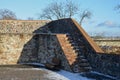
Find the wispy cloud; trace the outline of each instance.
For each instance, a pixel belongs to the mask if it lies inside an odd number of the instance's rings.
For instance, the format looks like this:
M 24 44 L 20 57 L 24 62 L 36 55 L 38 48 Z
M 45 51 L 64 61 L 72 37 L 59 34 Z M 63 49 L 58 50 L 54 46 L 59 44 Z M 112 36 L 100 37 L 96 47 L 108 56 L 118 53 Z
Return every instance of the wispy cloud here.
M 105 27 L 103 26 L 108 27 L 120 27 L 120 24 L 115 23 L 111 21 L 105 21 L 103 22 L 98 24 L 97 26 L 100 27 Z

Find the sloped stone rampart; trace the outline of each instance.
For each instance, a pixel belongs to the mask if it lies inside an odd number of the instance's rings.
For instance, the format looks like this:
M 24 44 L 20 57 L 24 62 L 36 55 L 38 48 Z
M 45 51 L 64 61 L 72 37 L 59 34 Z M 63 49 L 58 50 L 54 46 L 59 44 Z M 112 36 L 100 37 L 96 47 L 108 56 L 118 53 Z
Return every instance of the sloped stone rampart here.
M 96 45 L 94 41 L 91 40 L 87 33 L 85 33 L 81 27 L 75 20 L 69 19 L 63 19 L 55 21 L 54 21 L 49 24 L 49 30 L 53 33 L 67 33 L 72 35 L 75 40 L 78 40 L 77 44 L 80 44 L 81 46 L 81 42 L 85 47 L 81 50 L 82 53 L 86 58 L 90 64 L 92 68 L 94 71 L 98 71 L 102 73 L 111 75 L 117 77 L 119 77 L 120 79 L 120 62 L 119 58 L 120 60 L 120 55 L 112 54 L 105 53 L 102 51 L 101 50 L 98 46 L 94 46 Z M 93 41 L 94 43 L 94 44 L 92 43 Z

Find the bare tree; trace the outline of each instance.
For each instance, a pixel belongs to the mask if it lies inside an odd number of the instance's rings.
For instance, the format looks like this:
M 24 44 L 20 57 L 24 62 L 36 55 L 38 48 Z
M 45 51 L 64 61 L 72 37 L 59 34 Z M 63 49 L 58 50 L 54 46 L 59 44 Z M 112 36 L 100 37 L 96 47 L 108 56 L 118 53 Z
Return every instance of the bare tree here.
M 82 25 L 82 21 L 86 18 L 90 19 L 92 15 L 92 13 L 90 11 L 86 10 L 85 9 L 82 13 L 81 15 L 80 13 L 80 16 L 81 18 L 79 23 Z
M 49 6 L 44 9 L 42 14 L 40 14 L 40 18 L 51 19 L 49 20 L 59 19 L 66 18 L 70 18 L 76 14 L 78 14 L 76 13 L 80 10 L 78 10 L 78 6 L 73 3 L 74 2 L 69 1 L 68 0 L 66 4 L 64 3 L 62 3 L 54 2 L 49 5 L 47 5 Z
M 6 20 L 10 20 L 13 19 L 11 20 L 17 19 L 15 13 L 7 9 L 0 9 L 0 19 Z
M 117 9 L 119 10 L 120 8 L 120 4 L 119 4 L 114 8 Z
M 90 11 L 86 10 L 82 11 L 84 12 L 80 12 L 79 6 L 72 2 L 73 1 L 67 0 L 66 1 L 66 3 L 64 3 L 60 2 L 62 3 L 54 2 L 49 5 L 44 9 L 43 10 L 42 15 L 41 13 L 39 18 L 43 19 L 47 19 L 54 20 L 65 18 L 72 18 L 77 17 L 78 19 L 79 14 L 82 16 L 79 17 L 81 17 L 79 21 L 80 23 L 80 25 L 85 18 L 90 18 L 92 13 Z M 81 13 L 83 14 L 81 14 L 79 13 Z
M 72 1 L 68 1 L 65 6 L 66 8 L 66 12 L 69 18 L 73 17 L 75 15 L 79 12 L 79 10 L 78 6 L 73 3 Z
M 118 4 L 118 5 L 113 8 L 120 13 L 120 4 Z

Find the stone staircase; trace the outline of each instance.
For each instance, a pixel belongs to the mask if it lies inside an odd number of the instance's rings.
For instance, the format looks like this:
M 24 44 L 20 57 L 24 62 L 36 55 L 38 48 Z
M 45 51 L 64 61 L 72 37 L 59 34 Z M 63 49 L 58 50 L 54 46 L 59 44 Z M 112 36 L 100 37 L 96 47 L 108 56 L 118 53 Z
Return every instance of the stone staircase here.
M 83 51 L 84 53 L 84 47 L 85 47 L 81 42 L 81 44 L 80 46 L 74 38 L 73 37 L 75 36 L 72 36 L 69 34 L 65 35 L 59 35 L 59 41 L 62 47 L 62 49 L 66 57 L 66 59 L 67 59 L 70 66 L 73 72 L 86 72 L 91 71 L 92 67 L 91 69 L 90 65 L 85 57 Z
M 72 46 L 67 39 L 69 38 L 64 34 L 60 34 L 62 35 L 57 35 L 58 37 L 59 42 L 63 51 L 65 56 L 66 56 L 66 58 L 68 61 L 69 65 L 71 65 L 76 61 L 77 55 L 75 52 L 75 49 L 74 51 Z

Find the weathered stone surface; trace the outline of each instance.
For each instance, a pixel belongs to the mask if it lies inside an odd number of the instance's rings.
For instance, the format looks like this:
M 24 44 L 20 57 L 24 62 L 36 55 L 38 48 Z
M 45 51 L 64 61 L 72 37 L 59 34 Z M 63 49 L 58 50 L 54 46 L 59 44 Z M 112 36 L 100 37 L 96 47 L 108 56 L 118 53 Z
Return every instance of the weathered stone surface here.
M 89 62 L 93 69 L 93 70 L 101 72 L 105 74 L 114 75 L 112 76 L 120 77 L 120 70 L 119 72 L 120 68 L 120 55 L 116 55 L 116 54 L 114 55 L 105 53 L 103 54 L 102 54 L 97 53 L 101 51 L 100 50 L 96 51 L 98 52 L 96 53 L 95 49 L 98 49 L 98 47 L 93 49 L 94 48 L 90 45 L 91 41 L 87 42 L 86 38 L 82 35 L 88 35 L 84 33 L 84 34 L 80 33 L 85 31 L 81 29 L 79 30 L 78 26 L 79 27 L 81 27 L 77 25 L 79 24 L 76 25 L 71 19 L 64 19 L 62 20 L 54 21 L 50 24 L 49 29 L 52 33 L 68 33 L 72 35 L 74 41 L 77 41 L 77 45 L 82 49 L 79 52 L 79 53 L 84 55 L 85 59 L 86 57 L 88 61 Z M 74 67 L 78 67 L 78 65 L 74 66 Z M 94 44 L 93 46 L 95 47 Z M 74 68 L 76 69 L 78 68 Z
M 71 71 L 69 67 L 69 64 L 68 64 L 65 56 L 63 52 L 59 43 L 55 34 L 22 34 L 23 33 L 19 34 L 11 34 L 13 33 L 9 34 L 5 33 L 4 34 L 0 34 L 1 38 L 0 49 L 1 53 L 0 51 L 0 64 L 11 64 L 28 63 L 40 63 L 45 64 L 49 62 L 52 62 L 52 60 L 55 56 L 57 58 L 61 61 L 61 65 L 63 69 Z M 22 35 L 22 37 L 20 36 Z
M 88 61 L 90 64 L 91 67 L 92 65 L 93 70 L 101 72 L 107 74 L 119 77 L 120 71 L 119 72 L 120 66 L 120 55 L 104 54 L 99 54 L 95 52 L 101 52 L 101 50 L 100 48 L 95 46 L 94 42 L 88 37 L 84 37 L 87 36 L 88 36 L 82 28 L 78 28 L 81 27 L 74 21 L 70 19 L 64 19 L 62 20 L 54 21 L 44 26 L 46 28 L 40 27 L 39 29 L 33 27 L 27 26 L 28 25 L 29 25 L 28 23 L 23 21 L 23 22 L 19 24 L 21 25 L 21 24 L 28 27 L 22 27 L 24 26 L 16 28 L 14 25 L 15 29 L 15 31 L 13 27 L 14 21 L 7 24 L 9 21 L 3 22 L 5 23 L 0 22 L 0 27 L 1 33 L 5 33 L 9 32 L 16 33 L 14 34 L 1 34 L 0 37 L 0 64 L 8 64 L 27 63 L 35 63 L 33 62 L 42 63 L 44 64 L 48 62 L 51 62 L 54 57 L 56 57 L 60 59 L 61 61 L 61 65 L 63 69 L 71 71 L 70 66 L 70 64 L 72 64 L 72 69 L 79 71 L 80 69 L 83 70 L 78 63 L 84 62 Z M 72 34 L 71 35 L 72 37 L 74 42 L 76 43 L 68 44 L 69 43 L 65 40 L 61 41 L 62 45 L 60 45 L 60 44 L 57 37 L 56 38 L 56 33 Z M 67 48 L 71 49 L 75 47 L 69 45 L 73 45 L 75 44 L 80 48 L 75 50 L 79 53 L 77 53 L 77 58 L 75 54 L 73 53 L 69 54 L 69 53 L 65 55 L 65 52 L 63 52 L 63 48 L 66 52 L 70 52 L 73 50 L 68 50 Z M 24 33 L 32 33 L 32 32 L 36 33 L 40 33 L 38 34 L 21 34 Z M 53 34 L 40 34 L 41 32 L 44 33 L 55 33 Z M 2 26 L 3 26 L 5 25 L 6 28 L 4 30 Z M 83 60 L 80 55 L 84 56 Z M 18 23 L 14 23 L 16 24 L 20 23 L 18 21 Z M 34 24 L 32 23 L 29 24 L 32 25 Z M 17 33 L 19 33 L 19 34 L 15 34 Z M 68 56 L 67 58 L 65 57 Z M 71 63 L 73 63 L 74 61 L 74 64 Z
M 93 69 L 93 70 L 98 71 L 102 73 L 107 74 L 120 78 L 120 55 L 112 54 L 105 54 L 101 53 L 103 54 L 99 53 L 101 54 L 97 53 L 97 54 L 93 52 L 91 53 L 86 54 L 86 56 L 89 61 L 89 62 L 91 65 Z
M 0 64 L 9 64 L 7 63 L 12 64 L 16 64 L 18 59 L 19 59 L 20 55 L 20 53 L 21 53 L 25 43 L 32 38 L 32 35 L 28 34 L 24 34 L 21 39 L 21 37 L 19 37 L 23 34 L 0 34 L 1 43 L 0 44 L 0 58 L 3 60 L 0 60 Z
M 120 54 L 120 39 L 118 38 L 113 38 L 115 39 L 109 38 L 95 39 L 93 37 L 93 39 L 101 48 L 105 53 L 114 54 Z
M 32 21 L 26 20 L 0 20 L 0 33 L 32 33 L 33 32 L 37 29 L 41 27 L 42 27 L 50 21 L 44 20 L 35 20 L 37 21 L 31 20 Z

